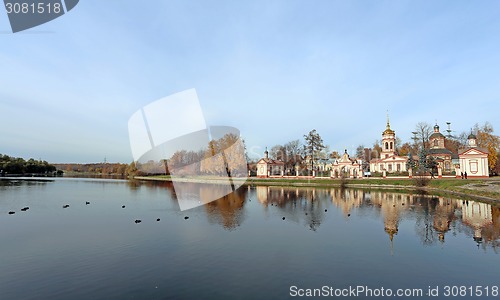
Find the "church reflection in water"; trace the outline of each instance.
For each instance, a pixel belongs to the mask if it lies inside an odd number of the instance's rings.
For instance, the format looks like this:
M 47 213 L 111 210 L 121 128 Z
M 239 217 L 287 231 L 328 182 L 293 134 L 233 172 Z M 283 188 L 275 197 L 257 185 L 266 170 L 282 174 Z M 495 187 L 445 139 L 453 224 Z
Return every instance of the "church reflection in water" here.
M 297 188 L 258 186 L 254 188 L 258 201 L 266 208 L 273 206 L 283 211 L 284 215 L 296 218 L 305 218 L 312 230 L 316 230 L 320 225 L 325 215 L 324 210 L 330 208 L 332 204 L 347 218 L 358 211 L 369 209 L 377 210 L 381 215 L 384 225 L 384 229 L 391 242 L 398 235 L 400 222 L 415 222 L 415 230 L 424 245 L 431 245 L 437 243 L 444 243 L 448 234 L 456 235 L 460 233 L 470 237 L 479 246 L 489 245 L 495 248 L 500 247 L 500 208 L 486 203 L 468 200 L 459 200 L 448 197 L 423 195 L 418 193 L 409 194 L 387 191 L 379 191 L 335 188 L 329 189 L 307 188 Z
M 495 249 L 500 248 L 500 207 L 476 201 L 455 199 L 449 197 L 425 195 L 417 193 L 403 193 L 390 191 L 329 188 L 256 186 L 244 186 L 218 200 L 210 202 L 198 208 L 206 213 L 210 223 L 219 224 L 228 230 L 233 230 L 244 223 L 245 216 L 250 218 L 254 215 L 244 212 L 251 207 L 260 207 L 266 211 L 275 210 L 288 221 L 306 224 L 310 230 L 316 231 L 324 222 L 328 211 L 339 211 L 344 218 L 362 218 L 372 215 L 380 216 L 385 232 L 392 244 L 398 235 L 405 234 L 400 232 L 400 224 L 404 222 L 414 224 L 414 233 L 420 238 L 422 245 L 444 244 L 447 237 L 461 235 L 469 237 L 479 247 L 491 246 Z M 192 189 L 200 200 L 212 198 L 217 185 L 205 185 L 194 184 Z M 166 188 L 174 201 L 176 195 L 171 183 L 147 183 L 143 185 L 148 188 L 162 190 Z M 131 191 L 140 188 L 141 184 L 130 184 Z M 408 231 L 407 225 L 404 230 Z

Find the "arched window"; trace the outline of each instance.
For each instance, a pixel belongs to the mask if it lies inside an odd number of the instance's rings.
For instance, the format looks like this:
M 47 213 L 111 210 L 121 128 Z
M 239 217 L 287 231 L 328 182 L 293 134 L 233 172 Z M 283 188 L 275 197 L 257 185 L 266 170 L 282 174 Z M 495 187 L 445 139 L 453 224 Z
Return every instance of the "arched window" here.
M 390 148 L 392 151 L 393 147 L 393 142 L 390 142 Z
M 436 146 L 437 148 L 438 144 L 438 140 L 436 140 L 438 139 L 434 140 L 434 146 Z
M 389 149 L 389 145 L 387 141 L 385 144 L 385 149 L 388 150 Z

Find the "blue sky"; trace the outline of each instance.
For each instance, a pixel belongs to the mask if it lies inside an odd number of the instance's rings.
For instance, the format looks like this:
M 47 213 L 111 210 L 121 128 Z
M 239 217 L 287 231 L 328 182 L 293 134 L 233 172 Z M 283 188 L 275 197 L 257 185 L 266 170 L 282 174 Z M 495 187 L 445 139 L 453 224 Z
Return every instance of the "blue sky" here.
M 207 122 L 212 125 L 229 125 L 239 128 L 251 152 L 262 152 L 264 147 L 299 139 L 315 128 L 333 151 L 353 150 L 359 145 L 371 146 L 385 128 L 386 110 L 390 113 L 392 127 L 403 141 L 409 141 L 416 123 L 423 121 L 433 123 L 437 120 L 443 131 L 448 120 L 457 132 L 469 130 L 475 123 L 489 121 L 499 133 L 500 82 L 500 2 L 496 1 L 151 1 L 144 2 L 120 0 L 82 1 L 72 11 L 53 21 L 24 32 L 12 34 L 5 11 L 0 12 L 0 152 L 15 156 L 40 158 L 53 162 L 100 162 L 106 157 L 109 162 L 131 162 L 132 158 L 128 137 L 127 121 L 134 112 L 155 100 L 191 88 L 196 88 Z

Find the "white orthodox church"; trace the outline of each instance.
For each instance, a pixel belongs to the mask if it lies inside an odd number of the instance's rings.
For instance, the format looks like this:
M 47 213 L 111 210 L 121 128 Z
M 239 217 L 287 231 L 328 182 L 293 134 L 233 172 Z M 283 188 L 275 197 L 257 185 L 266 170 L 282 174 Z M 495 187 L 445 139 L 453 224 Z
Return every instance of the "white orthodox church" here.
M 406 157 L 398 156 L 395 149 L 396 145 L 396 140 L 395 131 L 392 130 L 390 126 L 389 118 L 387 118 L 386 130 L 382 134 L 382 151 L 379 156 L 381 158 L 375 159 L 370 160 L 370 172 L 381 172 L 386 171 L 387 173 L 402 172 L 407 171 L 407 164 L 408 158 Z
M 488 149 L 479 148 L 477 145 L 477 139 L 475 135 L 471 133 L 468 137 L 468 147 L 464 149 L 460 149 L 458 153 L 459 158 L 460 172 L 463 173 L 467 173 L 467 178 L 485 178 L 489 177 L 488 160 Z
M 266 151 L 264 153 L 264 158 L 261 158 L 257 163 L 257 177 L 263 178 L 267 177 L 276 176 L 281 176 L 281 178 L 284 174 L 284 162 L 283 162 L 279 160 L 274 160 L 269 158 L 269 153 L 266 147 Z

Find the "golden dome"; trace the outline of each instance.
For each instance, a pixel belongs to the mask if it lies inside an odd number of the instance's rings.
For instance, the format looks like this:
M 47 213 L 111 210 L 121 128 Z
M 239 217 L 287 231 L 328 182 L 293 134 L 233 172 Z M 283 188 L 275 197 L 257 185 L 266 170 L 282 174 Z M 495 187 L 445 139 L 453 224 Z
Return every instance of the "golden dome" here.
M 394 132 L 390 127 L 389 119 L 387 122 L 386 129 L 383 133 L 383 135 L 392 135 L 390 134 L 394 135 L 395 134 L 395 130 Z

